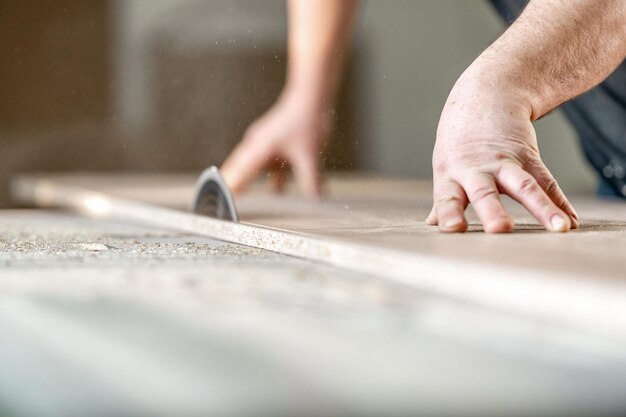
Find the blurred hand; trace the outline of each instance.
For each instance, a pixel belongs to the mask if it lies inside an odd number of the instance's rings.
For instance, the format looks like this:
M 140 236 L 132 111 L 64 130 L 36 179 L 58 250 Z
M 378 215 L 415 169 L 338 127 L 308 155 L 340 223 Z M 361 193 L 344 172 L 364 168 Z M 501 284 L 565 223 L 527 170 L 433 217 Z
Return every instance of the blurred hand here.
M 431 225 L 439 225 L 440 230 L 446 232 L 463 232 L 467 230 L 467 221 L 463 213 L 470 202 L 487 232 L 510 232 L 514 227 L 514 222 L 501 203 L 499 193 L 506 194 L 521 204 L 548 230 L 562 232 L 578 226 L 577 214 L 540 158 L 535 131 L 532 122 L 532 111 L 523 94 L 516 92 L 512 86 L 492 80 L 482 82 L 476 77 L 464 74 L 454 87 L 445 106 L 440 120 L 433 157 L 434 191 L 434 206 L 426 222 Z
M 286 91 L 271 109 L 248 128 L 241 142 L 229 156 L 220 169 L 227 183 L 234 192 L 241 192 L 250 181 L 265 169 L 270 169 L 272 174 L 276 191 L 281 191 L 284 187 L 286 172 L 290 166 L 294 169 L 297 183 L 306 196 L 317 198 L 321 193 L 320 159 L 330 131 L 331 123 L 330 113 L 324 110 L 313 101 L 308 101 L 303 96 Z

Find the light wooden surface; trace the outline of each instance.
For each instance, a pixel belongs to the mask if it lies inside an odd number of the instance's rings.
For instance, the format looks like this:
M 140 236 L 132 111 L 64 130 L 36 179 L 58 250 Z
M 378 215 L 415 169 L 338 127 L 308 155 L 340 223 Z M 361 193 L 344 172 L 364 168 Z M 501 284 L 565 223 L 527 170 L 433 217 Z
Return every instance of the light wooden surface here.
M 0 335 L 0 414 L 56 416 L 67 415 L 448 415 L 452 416 L 549 415 L 620 415 L 626 407 L 622 389 L 626 383 L 626 350 L 622 280 L 619 275 L 575 273 L 554 256 L 550 267 L 518 261 L 512 268 L 492 259 L 505 244 L 523 251 L 529 237 L 547 253 L 569 249 L 555 243 L 584 238 L 609 260 L 619 248 L 600 251 L 606 240 L 621 246 L 620 226 L 590 228 L 617 217 L 621 206 L 590 203 L 578 207 L 588 227 L 569 235 L 548 235 L 529 224 L 510 236 L 441 235 L 421 222 L 429 206 L 429 184 L 399 181 L 338 179 L 331 182 L 331 198 L 314 204 L 291 195 L 276 198 L 261 187 L 238 199 L 244 224 L 226 223 L 181 212 L 190 200 L 194 177 L 128 178 L 29 178 L 16 183 L 16 197 L 47 206 L 72 207 L 96 221 L 43 210 L 4 212 L 0 218 Z M 489 247 L 489 252 L 476 251 L 478 260 L 467 254 L 464 241 Z M 248 247 L 265 247 L 298 256 L 311 255 L 315 262 Z M 246 242 L 247 247 L 192 235 L 213 233 L 216 238 Z M 333 268 L 321 263 L 347 266 L 349 270 Z
M 581 228 L 568 234 L 549 234 L 521 207 L 504 197 L 505 203 L 515 216 L 517 225 L 514 234 L 498 235 L 485 235 L 470 208 L 470 231 L 463 235 L 438 234 L 436 228 L 425 226 L 423 221 L 431 207 L 431 184 L 419 181 L 345 177 L 329 181 L 328 194 L 322 202 L 306 200 L 292 194 L 280 195 L 269 193 L 265 184 L 258 184 L 249 192 L 237 197 L 237 205 L 244 224 L 258 225 L 369 244 L 408 252 L 430 254 L 484 263 L 542 271 L 554 271 L 580 276 L 593 276 L 619 280 L 626 277 L 626 202 L 574 197 L 573 201 L 581 217 Z M 124 176 L 117 178 L 108 176 L 52 177 L 54 181 L 124 198 L 186 210 L 192 200 L 194 179 L 192 175 L 174 176 Z
M 483 416 L 603 416 L 626 408 L 623 392 L 626 374 L 623 345 L 538 321 L 496 312 L 376 278 L 370 278 L 288 256 L 162 229 L 117 222 L 86 219 L 59 211 L 39 210 L 2 210 L 0 220 L 0 416 L 22 417 L 107 416 L 235 416 Z
M 86 202 L 108 198 L 106 213 L 83 212 L 91 215 L 106 214 L 152 223 L 296 256 L 395 281 L 498 309 L 532 316 L 626 341 L 626 211 L 623 203 L 585 199 L 573 200 L 581 219 L 581 229 L 565 234 L 547 233 L 519 207 L 507 201 L 519 225 L 514 233 L 506 235 L 486 235 L 475 221 L 467 234 L 442 234 L 422 222 L 430 208 L 430 187 L 428 183 L 406 180 L 387 180 L 372 178 L 335 178 L 330 181 L 328 198 L 316 203 L 291 194 L 276 197 L 261 184 L 236 200 L 242 221 L 236 225 L 181 212 L 192 201 L 193 176 L 163 177 L 60 176 L 23 178 L 15 183 L 14 192 L 20 200 L 46 206 L 84 207 Z

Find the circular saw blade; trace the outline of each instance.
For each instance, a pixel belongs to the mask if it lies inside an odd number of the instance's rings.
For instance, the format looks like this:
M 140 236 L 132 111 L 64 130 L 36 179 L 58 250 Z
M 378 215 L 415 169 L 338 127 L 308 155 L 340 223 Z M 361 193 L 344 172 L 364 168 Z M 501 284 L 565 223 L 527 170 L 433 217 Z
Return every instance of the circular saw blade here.
M 202 172 L 196 184 L 196 190 L 192 208 L 193 212 L 207 216 L 229 221 L 238 222 L 239 218 L 236 208 L 233 196 L 222 176 L 219 170 L 216 166 L 211 166 Z

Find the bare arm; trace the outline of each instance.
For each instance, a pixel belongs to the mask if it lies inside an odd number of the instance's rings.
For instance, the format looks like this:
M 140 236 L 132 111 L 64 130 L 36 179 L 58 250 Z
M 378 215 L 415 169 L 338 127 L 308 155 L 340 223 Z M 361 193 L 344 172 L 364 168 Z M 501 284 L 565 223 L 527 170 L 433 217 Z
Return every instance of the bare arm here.
M 426 222 L 439 225 L 441 230 L 453 232 L 464 231 L 468 227 L 463 212 L 471 202 L 487 232 L 508 232 L 515 225 L 500 203 L 498 195 L 503 192 L 521 203 L 549 230 L 564 231 L 577 226 L 578 220 L 575 211 L 540 158 L 535 133 L 532 122 L 566 101 L 588 90 L 603 80 L 623 61 L 626 54 L 626 0 L 532 0 L 517 21 L 469 67 L 456 83 L 442 112 L 433 158 L 434 180 L 434 207 Z
M 473 65 L 484 71 L 494 70 L 494 74 L 502 83 L 514 85 L 526 94 L 532 111 L 532 120 L 537 119 L 566 101 L 592 88 L 606 78 L 626 58 L 626 0 L 535 0 L 530 2 L 522 15 Z
M 288 61 L 287 82 L 277 103 L 248 129 L 242 141 L 224 163 L 222 169 L 226 180 L 234 191 L 239 191 L 262 170 L 269 167 L 274 171 L 277 188 L 282 188 L 284 167 L 287 163 L 293 166 L 301 189 L 309 196 L 319 196 L 321 186 L 319 171 L 320 154 L 325 144 L 331 125 L 330 112 L 335 104 L 335 98 L 340 83 L 353 20 L 359 0 L 288 0 L 289 24 Z
M 332 106 L 340 82 L 353 20 L 359 0 L 289 0 L 289 56 L 287 89 L 296 90 L 317 105 Z

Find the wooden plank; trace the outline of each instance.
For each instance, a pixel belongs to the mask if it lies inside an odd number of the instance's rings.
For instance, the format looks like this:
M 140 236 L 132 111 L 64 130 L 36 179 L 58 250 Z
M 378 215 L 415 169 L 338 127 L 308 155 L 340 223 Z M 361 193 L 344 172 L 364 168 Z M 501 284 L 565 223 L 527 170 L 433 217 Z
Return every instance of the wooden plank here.
M 73 208 L 91 217 L 120 218 L 185 231 L 321 262 L 346 269 L 391 280 L 504 311 L 513 312 L 626 342 L 626 275 L 622 270 L 626 260 L 626 213 L 620 203 L 580 200 L 576 203 L 581 219 L 581 229 L 567 234 L 547 234 L 521 210 L 511 206 L 519 225 L 516 233 L 496 236 L 479 233 L 481 227 L 473 222 L 469 233 L 462 235 L 444 235 L 424 225 L 423 220 L 430 206 L 430 185 L 422 182 L 347 178 L 330 180 L 330 197 L 322 202 L 310 202 L 290 193 L 280 197 L 269 194 L 261 187 L 238 199 L 238 206 L 243 222 L 236 224 L 198 216 L 181 210 L 191 199 L 194 177 L 96 176 L 66 177 L 21 177 L 13 183 L 14 196 L 21 202 L 44 207 L 62 207 Z
M 381 279 L 374 279 L 295 258 L 167 230 L 114 221 L 93 221 L 55 210 L 4 210 L 0 218 L 0 367 L 0 415 L 22 416 L 121 415 L 205 415 L 234 416 L 251 415 L 372 416 L 406 415 L 487 416 L 514 415 L 613 415 L 610 411 L 626 409 L 623 387 L 626 380 L 626 351 L 620 342 L 441 297 Z

